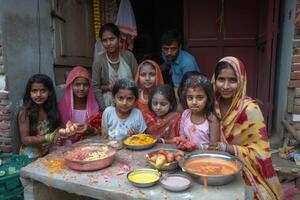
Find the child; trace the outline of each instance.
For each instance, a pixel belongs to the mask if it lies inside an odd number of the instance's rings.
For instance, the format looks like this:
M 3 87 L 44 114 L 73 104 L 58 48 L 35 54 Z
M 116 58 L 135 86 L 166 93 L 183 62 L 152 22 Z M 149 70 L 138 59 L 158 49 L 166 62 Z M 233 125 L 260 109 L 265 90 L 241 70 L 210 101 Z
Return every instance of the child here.
M 189 71 L 187 72 L 183 75 L 183 76 L 181 80 L 178 88 L 178 92 L 177 92 L 178 94 L 179 102 L 182 102 L 184 101 L 182 94 L 181 95 L 183 87 L 186 81 L 191 77 L 195 77 L 201 75 L 201 72 L 195 71 Z M 184 110 L 181 104 L 179 103 L 179 105 L 177 107 L 177 111 L 178 113 L 182 113 Z
M 174 91 L 172 87 L 168 85 L 163 85 L 155 88 L 153 92 L 150 95 L 148 105 L 151 112 L 146 114 L 145 117 L 147 124 L 147 132 L 158 139 L 163 143 L 174 143 L 173 138 L 179 136 L 180 115 L 176 112 L 175 112 L 177 105 L 175 96 Z
M 143 133 L 146 129 L 146 125 L 141 112 L 139 109 L 135 108 L 138 97 L 138 89 L 135 83 L 128 79 L 119 79 L 113 87 L 112 91 L 113 101 L 115 106 L 111 106 L 107 107 L 103 113 L 102 124 L 102 133 L 104 136 L 108 136 L 110 140 L 115 140 L 119 141 L 124 139 L 127 136 L 132 134 Z
M 155 86 L 162 85 L 163 83 L 163 78 L 160 69 L 159 65 L 155 62 L 151 60 L 144 60 L 138 67 L 137 72 L 135 77 L 135 81 L 136 83 L 139 88 L 139 95 L 137 107 L 138 108 L 142 111 L 143 115 L 144 114 L 149 112 L 148 103 L 148 98 L 151 91 Z
M 210 82 L 206 77 L 201 75 L 189 77 L 185 83 L 182 89 L 182 96 L 184 97 L 181 103 L 185 109 L 182 115 L 180 127 L 180 137 L 175 139 L 175 142 L 180 149 L 191 151 L 197 148 L 202 149 L 208 148 L 202 144 L 213 143 L 217 143 L 220 139 L 220 130 L 219 121 L 214 113 L 215 112 L 214 105 L 214 95 L 212 86 Z
M 21 154 L 26 154 L 30 159 L 35 159 L 44 155 L 48 152 L 50 144 L 53 142 L 56 130 L 59 126 L 60 122 L 59 113 L 57 107 L 57 103 L 56 96 L 53 85 L 52 81 L 47 75 L 41 74 L 36 74 L 31 77 L 28 81 L 25 94 L 23 98 L 23 106 L 20 110 L 18 117 L 18 123 L 22 144 L 20 151 Z
M 76 66 L 78 67 L 73 68 L 68 75 L 64 92 L 64 97 L 59 103 L 59 109 L 62 125 L 65 128 L 68 122 L 68 126 L 71 123 L 76 123 L 84 126 L 78 127 L 82 129 L 75 130 L 79 133 L 73 136 L 69 139 L 73 143 L 78 141 L 82 138 L 88 133 L 95 133 L 95 129 L 90 126 L 86 126 L 87 119 L 98 114 L 99 112 L 99 108 L 92 89 L 91 84 L 91 79 L 88 70 L 80 66 Z M 60 132 L 61 134 L 61 128 Z

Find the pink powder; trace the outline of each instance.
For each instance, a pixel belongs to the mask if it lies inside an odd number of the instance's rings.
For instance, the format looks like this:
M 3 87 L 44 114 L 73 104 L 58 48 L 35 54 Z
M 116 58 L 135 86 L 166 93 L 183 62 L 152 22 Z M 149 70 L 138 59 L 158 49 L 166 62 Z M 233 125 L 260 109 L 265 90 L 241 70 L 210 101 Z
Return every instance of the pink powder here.
M 166 185 L 170 186 L 174 186 L 174 187 L 178 186 L 183 187 L 181 186 L 186 186 L 190 184 L 190 180 L 189 180 L 186 178 L 178 176 L 171 176 L 169 177 L 168 177 L 162 180 L 161 182 Z

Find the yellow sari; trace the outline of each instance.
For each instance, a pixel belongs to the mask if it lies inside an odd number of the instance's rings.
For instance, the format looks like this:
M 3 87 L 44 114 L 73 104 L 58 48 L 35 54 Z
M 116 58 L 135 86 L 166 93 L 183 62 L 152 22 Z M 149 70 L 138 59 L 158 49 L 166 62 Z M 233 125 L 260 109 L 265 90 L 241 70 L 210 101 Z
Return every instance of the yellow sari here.
M 246 96 L 246 87 L 247 81 L 245 68 L 242 62 L 236 58 L 232 57 L 225 57 L 218 62 L 228 62 L 233 68 L 237 77 L 238 83 L 238 90 L 233 98 L 231 106 L 221 121 L 221 137 L 223 142 L 232 145 L 235 151 L 235 155 L 241 159 L 245 165 L 243 172 L 243 176 L 246 185 L 251 185 L 254 191 L 255 198 L 261 200 L 268 200 L 283 199 L 283 194 L 280 182 L 273 168 L 269 142 L 263 116 L 259 107 L 255 101 L 249 97 Z M 216 97 L 216 104 L 217 112 L 221 117 L 219 107 L 220 95 L 217 91 L 215 85 L 215 78 L 213 75 L 212 82 Z

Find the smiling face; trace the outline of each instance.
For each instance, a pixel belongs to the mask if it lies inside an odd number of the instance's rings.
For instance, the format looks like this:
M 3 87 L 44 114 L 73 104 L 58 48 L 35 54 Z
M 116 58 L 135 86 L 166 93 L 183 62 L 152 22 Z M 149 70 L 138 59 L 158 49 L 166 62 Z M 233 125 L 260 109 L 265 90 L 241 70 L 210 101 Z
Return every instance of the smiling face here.
M 114 102 L 116 106 L 117 112 L 121 113 L 122 114 L 129 114 L 131 111 L 135 106 L 135 104 L 136 98 L 134 94 L 131 90 L 127 89 L 120 89 L 115 95 L 113 98 Z
M 228 68 L 223 68 L 219 73 L 218 77 L 216 79 L 216 88 L 217 90 L 220 94 L 223 99 L 231 101 L 238 89 L 238 81 L 233 69 L 230 67 L 226 67 Z
M 204 108 L 206 107 L 208 100 L 208 98 L 203 88 L 196 87 L 198 88 L 188 88 L 186 94 L 186 99 L 187 105 L 190 110 L 195 113 L 199 113 L 204 112 Z
M 110 53 L 114 53 L 118 51 L 119 49 L 119 38 L 111 32 L 107 31 L 105 31 L 102 36 L 102 39 L 101 39 L 103 46 L 109 54 Z
M 42 83 L 33 83 L 31 86 L 30 94 L 32 101 L 39 105 L 41 105 L 46 102 L 48 98 L 51 94 L 51 93 L 47 87 Z
M 76 78 L 73 82 L 72 86 L 73 90 L 73 93 L 74 97 L 81 98 L 85 98 L 87 96 L 89 87 L 89 82 L 86 78 L 80 77 Z
M 164 95 L 157 93 L 152 97 L 152 109 L 156 115 L 158 117 L 162 117 L 169 113 L 169 112 L 171 109 L 171 105 L 169 101 L 168 101 Z
M 151 64 L 147 63 L 146 63 L 144 64 L 143 64 L 140 70 L 139 77 L 141 86 L 145 89 L 149 89 L 155 86 L 156 80 L 156 73 L 155 69 Z

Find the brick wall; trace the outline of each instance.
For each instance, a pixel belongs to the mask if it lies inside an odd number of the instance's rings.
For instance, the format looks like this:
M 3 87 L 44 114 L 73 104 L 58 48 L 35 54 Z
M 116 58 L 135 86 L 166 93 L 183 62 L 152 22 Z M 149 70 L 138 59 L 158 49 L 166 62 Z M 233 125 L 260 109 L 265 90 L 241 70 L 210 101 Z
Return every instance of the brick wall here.
M 0 35 L 0 153 L 5 152 L 12 152 L 13 148 L 12 147 L 12 143 L 11 122 L 12 116 L 11 109 L 11 101 L 9 100 L 7 88 L 5 71 L 4 58 L 4 50 L 2 45 L 2 41 L 1 34 Z

